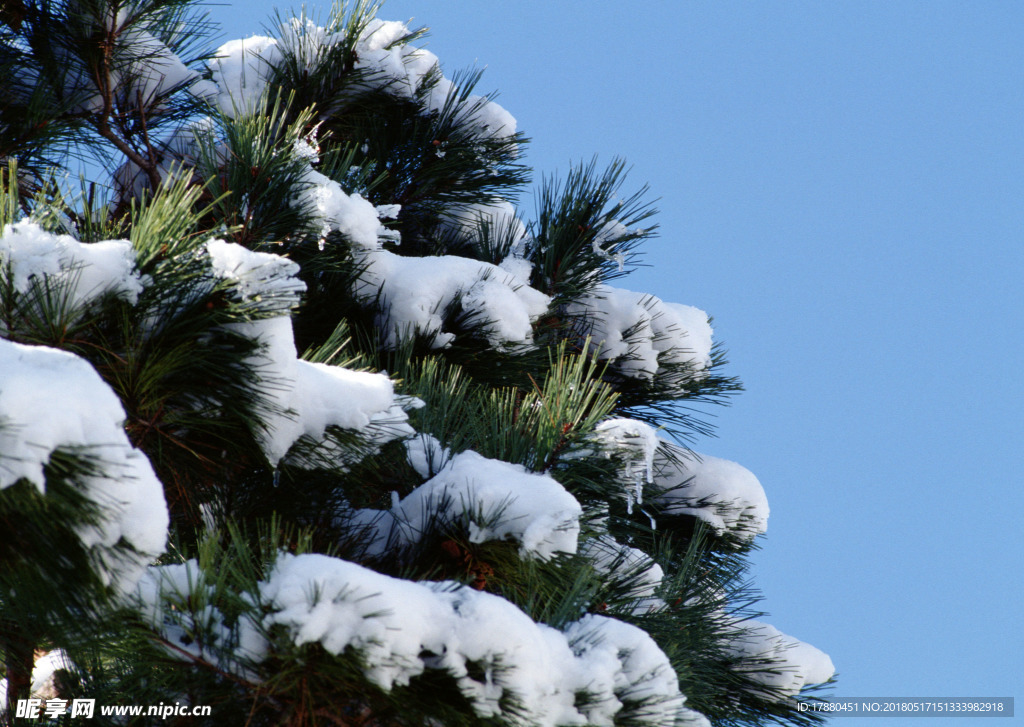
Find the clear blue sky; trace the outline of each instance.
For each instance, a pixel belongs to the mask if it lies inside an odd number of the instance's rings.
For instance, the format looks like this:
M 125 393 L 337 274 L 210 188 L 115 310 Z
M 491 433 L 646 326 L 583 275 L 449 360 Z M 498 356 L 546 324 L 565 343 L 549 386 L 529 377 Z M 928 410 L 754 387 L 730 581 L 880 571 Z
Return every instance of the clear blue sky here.
M 531 139 L 526 158 L 539 173 L 565 172 L 570 162 L 621 155 L 631 163 L 633 188 L 649 182 L 660 209 L 661 237 L 647 247 L 649 267 L 619 284 L 708 310 L 748 391 L 718 414 L 719 438 L 697 443 L 696 450 L 738 461 L 760 476 L 773 512 L 752 572 L 773 625 L 828 652 L 840 673 L 836 697 L 1024 697 L 1024 258 L 1024 4 L 1012 2 L 799 2 L 674 2 L 391 0 L 380 16 L 432 27 L 427 46 L 440 57 L 446 71 L 487 66 L 482 89 L 496 91 Z M 210 8 L 228 39 L 260 32 L 274 4 L 268 0 Z M 964 727 L 971 719 L 928 719 L 927 725 Z M 845 719 L 837 724 L 878 726 L 886 721 Z

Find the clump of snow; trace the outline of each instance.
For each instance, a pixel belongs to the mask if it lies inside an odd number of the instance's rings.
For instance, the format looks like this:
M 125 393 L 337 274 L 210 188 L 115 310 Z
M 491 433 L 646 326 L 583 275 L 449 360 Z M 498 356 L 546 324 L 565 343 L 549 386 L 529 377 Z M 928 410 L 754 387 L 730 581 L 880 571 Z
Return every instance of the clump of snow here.
M 215 90 L 205 91 L 208 99 L 227 116 L 250 114 L 257 108 L 275 68 L 280 67 L 285 58 L 299 67 L 311 70 L 328 51 L 345 39 L 343 33 L 331 33 L 307 19 L 294 18 L 281 25 L 280 39 L 258 36 L 228 42 L 221 46 L 208 64 Z M 356 55 L 355 70 L 364 89 L 378 89 L 403 99 L 420 101 L 425 81 L 434 84 L 425 95 L 425 105 L 429 112 L 439 113 L 451 102 L 458 91 L 450 80 L 440 75 L 438 60 L 434 53 L 401 42 L 410 31 L 405 23 L 375 19 L 367 24 L 355 46 Z M 517 121 L 501 106 L 483 96 L 469 96 L 465 102 L 462 121 L 482 137 L 501 138 L 514 135 Z
M 266 89 L 270 67 L 275 66 L 281 61 L 281 52 L 275 39 L 264 36 L 253 36 L 248 38 L 229 41 L 218 48 L 213 57 L 207 64 L 215 91 L 211 90 L 207 100 L 217 107 L 221 113 L 229 117 L 248 114 L 256 110 Z
M 711 363 L 712 331 L 705 313 L 694 307 L 665 302 L 656 297 L 601 284 L 566 307 L 566 312 L 585 321 L 586 331 L 601 358 L 611 360 L 613 370 L 624 376 L 647 380 L 653 380 L 665 366 L 683 364 L 689 367 L 694 378 L 704 376 Z
M 144 287 L 137 270 L 135 253 L 128 240 L 113 240 L 91 243 L 82 243 L 67 235 L 60 235 L 47 232 L 34 222 L 26 220 L 19 223 L 4 226 L 0 241 L 0 275 L 9 276 L 9 282 L 17 293 L 24 295 L 35 286 L 49 286 L 50 290 L 58 290 L 66 296 L 68 307 L 79 308 L 106 294 L 111 294 L 135 304 Z
M 299 269 L 294 262 L 273 254 L 254 252 L 236 244 L 213 240 L 206 245 L 214 275 L 235 283 L 238 294 L 245 300 L 270 301 L 270 306 L 263 310 L 272 317 L 231 324 L 234 330 L 261 343 L 262 349 L 254 358 L 271 411 L 266 413 L 260 439 L 263 451 L 272 464 L 277 464 L 300 438 L 322 439 L 328 426 L 360 431 L 377 444 L 414 433 L 388 376 L 300 360 L 297 355 L 289 312 L 305 285 L 293 276 Z
M 588 724 L 612 725 L 616 714 L 622 709 L 624 700 L 643 703 L 641 723 L 664 725 L 689 725 L 699 727 L 709 724 L 704 716 L 684 707 L 685 697 L 679 692 L 677 677 L 666 656 L 648 634 L 639 628 L 614 619 L 591 614 L 570 625 L 565 632 L 587 682 L 585 688 L 598 698 L 583 709 Z
M 499 263 L 499 267 L 510 275 L 515 279 L 521 281 L 526 284 L 530 279 L 533 268 L 533 263 L 513 253 L 507 256 Z
M 370 83 L 398 97 L 414 100 L 420 95 L 426 80 L 433 83 L 426 95 L 425 101 L 428 111 L 441 113 L 460 93 L 451 80 L 440 74 L 440 65 L 437 56 L 429 51 L 406 44 L 394 45 L 410 31 L 405 23 L 375 19 L 368 24 L 357 46 L 359 60 L 357 67 L 369 73 Z M 483 96 L 470 95 L 465 98 L 462 122 L 472 127 L 481 137 L 500 138 L 514 135 L 518 123 L 511 114 L 497 103 Z
M 136 23 L 118 36 L 118 49 L 115 53 L 115 69 L 112 73 L 111 84 L 116 94 L 132 104 L 140 100 L 143 106 L 149 106 L 162 95 L 188 86 L 199 78 L 199 74 L 189 68 L 159 39 Z
M 795 697 L 805 686 L 827 683 L 833 676 L 836 670 L 829 656 L 815 647 L 785 634 L 771 625 L 751 620 L 747 620 L 736 625 L 743 630 L 727 644 L 730 652 L 749 661 L 749 668 L 740 667 L 750 678 L 766 687 L 766 694 L 771 697 Z
M 431 437 L 422 435 L 407 443 L 410 463 L 423 475 L 432 477 L 387 511 L 363 510 L 354 514 L 358 521 L 376 530 L 372 553 L 381 555 L 386 547 L 418 542 L 434 523 L 461 522 L 467 525 L 470 543 L 510 539 L 520 544 L 520 555 L 546 560 L 558 553 L 576 553 L 582 509 L 578 501 L 559 483 L 548 475 L 529 471 L 523 466 L 486 458 L 473 451 L 452 454 Z
M 486 458 L 473 451 L 465 451 L 452 456 L 434 477 L 418 487 L 392 510 L 397 527 L 407 530 L 416 541 L 434 519 L 449 520 L 465 518 L 469 520 L 469 541 L 475 543 L 511 538 L 520 544 L 520 554 L 547 560 L 559 552 L 576 553 L 582 508 L 575 498 L 550 476 L 529 471 L 523 466 Z
M 327 652 L 338 655 L 351 649 L 360 655 L 365 675 L 384 690 L 405 684 L 429 668 L 451 673 L 479 716 L 508 716 L 513 723 L 543 727 L 577 724 L 611 725 L 626 700 L 645 700 L 641 724 L 674 724 L 674 716 L 690 717 L 668 659 L 646 633 L 628 624 L 598 616 L 586 616 L 562 632 L 534 621 L 503 598 L 451 583 L 415 583 L 385 576 L 352 563 L 316 554 L 293 556 L 281 555 L 267 581 L 261 584 L 260 596 L 269 612 L 263 624 L 268 629 L 283 627 L 296 644 L 320 643 Z M 577 694 L 586 691 L 591 698 L 577 707 Z M 516 713 L 507 713 L 503 704 L 515 704 Z
M 117 396 L 86 361 L 70 353 L 45 347 L 25 346 L 0 339 L 0 490 L 26 479 L 45 495 L 46 485 L 44 469 L 55 449 L 82 451 L 99 465 L 99 473 L 81 477 L 85 496 L 95 504 L 99 513 L 98 523 L 78 526 L 78 535 L 83 545 L 92 552 L 104 582 L 123 592 L 132 587 L 148 563 L 164 551 L 169 520 L 162 487 L 145 455 L 132 447 L 122 427 L 126 415 Z
M 769 512 L 768 502 L 762 486 L 754 474 L 735 462 L 706 455 L 698 455 L 663 440 L 655 458 L 655 484 L 659 492 L 655 499 L 666 515 L 691 515 L 707 523 L 719 534 L 728 532 L 744 540 L 749 540 L 766 531 Z
M 204 245 L 209 256 L 212 271 L 216 277 L 232 281 L 236 293 L 245 301 L 259 301 L 274 306 L 268 311 L 264 305 L 264 312 L 276 312 L 285 315 L 297 304 L 306 287 L 304 283 L 296 277 L 300 269 L 298 264 L 279 255 L 252 251 L 240 245 L 213 238 Z
M 234 625 L 229 625 L 223 613 L 214 605 L 215 591 L 195 559 L 181 563 L 150 567 L 139 582 L 135 592 L 136 604 L 143 619 L 149 626 L 160 633 L 170 646 L 168 650 L 173 656 L 187 660 L 189 656 L 205 660 L 229 669 L 234 672 L 246 674 L 245 662 L 258 662 L 265 659 L 269 646 L 259 626 L 248 613 L 243 613 Z
M 446 448 L 434 437 L 428 434 L 421 433 L 406 441 L 405 445 L 409 462 L 421 476 L 428 479 L 435 476 L 452 456 L 451 451 Z
M 620 543 L 607 533 L 588 540 L 580 546 L 580 554 L 588 558 L 596 571 L 628 586 L 629 597 L 633 602 L 630 613 L 640 615 L 665 607 L 665 603 L 654 595 L 664 576 L 664 570 L 641 550 Z
M 292 203 L 313 216 L 320 224 L 321 250 L 326 238 L 332 231 L 339 233 L 355 246 L 371 249 L 378 249 L 382 240 L 400 241 L 400 233 L 387 228 L 380 223 L 380 219 L 396 219 L 402 207 L 396 204 L 375 206 L 357 193 L 347 194 L 337 182 L 313 169 L 312 165 L 319 162 L 319 148 L 316 144 L 315 130 L 308 138 L 296 140 L 295 147 L 296 154 L 308 163 L 299 182 L 300 190 Z
M 380 218 L 395 214 L 394 205 L 386 206 L 382 212 L 358 193 L 347 194 L 337 182 L 309 167 L 305 172 L 300 183 L 301 190 L 296 197 L 294 204 L 303 209 L 311 211 L 320 224 L 320 237 L 325 237 L 332 231 L 338 232 L 352 243 L 362 248 L 375 249 L 380 245 L 379 238 L 394 239 L 396 234 L 381 225 Z
M 369 304 L 381 298 L 385 310 L 379 317 L 379 324 L 384 331 L 386 346 L 395 347 L 401 340 L 417 333 L 429 337 L 432 348 L 444 348 L 454 340 L 455 334 L 443 330 L 445 309 L 458 300 L 467 316 L 485 324 L 484 336 L 491 346 L 500 347 L 532 344 L 532 324 L 548 309 L 550 298 L 530 286 L 514 273 L 492 264 L 456 256 L 403 257 L 384 250 L 367 251 L 362 260 L 365 272 L 356 286 L 355 294 Z
M 402 206 L 399 204 L 385 204 L 383 205 L 377 205 L 376 208 L 377 214 L 380 219 L 397 219 L 401 211 Z

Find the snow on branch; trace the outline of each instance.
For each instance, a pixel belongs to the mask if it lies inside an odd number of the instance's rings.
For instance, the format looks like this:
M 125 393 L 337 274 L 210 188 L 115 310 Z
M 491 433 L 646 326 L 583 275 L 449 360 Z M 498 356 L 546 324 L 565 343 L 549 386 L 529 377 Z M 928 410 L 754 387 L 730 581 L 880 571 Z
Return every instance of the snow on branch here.
M 479 543 L 496 540 L 511 540 L 520 544 L 520 556 L 547 560 L 559 553 L 576 553 L 580 529 L 581 505 L 562 485 L 548 475 L 532 472 L 522 466 L 484 457 L 470 450 L 453 454 L 427 434 L 406 441 L 410 464 L 425 477 L 430 478 L 401 500 L 396 497 L 391 510 L 362 509 L 351 513 L 353 526 L 366 528 L 372 541 L 367 550 L 368 556 L 382 556 L 392 549 L 419 543 L 428 532 L 453 523 L 466 527 L 470 542 Z
M 718 535 L 728 533 L 746 541 L 752 540 L 756 535 L 766 532 L 769 507 L 763 488 L 756 476 L 743 466 L 731 461 L 707 455 L 700 455 L 663 440 L 655 456 L 655 487 L 658 492 L 654 499 L 664 515 L 690 515 L 708 523 Z
M 358 248 L 377 249 L 382 239 L 397 240 L 398 234 L 384 227 L 380 221 L 381 217 L 394 212 L 388 206 L 376 207 L 358 193 L 347 194 L 338 183 L 310 167 L 303 171 L 300 190 L 294 199 L 294 206 L 309 211 L 320 226 L 321 240 L 332 232 L 338 232 Z
M 460 304 L 466 317 L 475 324 L 483 326 L 483 334 L 490 346 L 499 347 L 533 344 L 532 323 L 547 311 L 551 298 L 533 288 L 513 271 L 489 263 L 456 256 L 402 257 L 385 250 L 370 250 L 360 259 L 365 271 L 356 286 L 355 294 L 367 304 L 380 300 L 384 307 L 377 320 L 385 335 L 386 346 L 395 347 L 403 339 L 416 334 L 428 337 L 433 348 L 445 348 L 455 339 L 455 333 L 444 330 L 444 315 L 450 305 Z
M 616 454 L 623 460 L 622 473 L 628 510 L 631 515 L 634 504 L 643 504 L 644 486 L 653 482 L 655 453 L 661 441 L 658 437 L 655 429 L 646 423 L 626 418 L 613 418 L 602 422 L 597 426 L 591 438 L 600 448 L 605 456 Z M 589 454 L 589 449 L 580 454 Z
M 26 295 L 41 287 L 52 293 L 58 291 L 66 308 L 70 310 L 81 309 L 105 294 L 112 294 L 134 304 L 143 289 L 143 283 L 136 269 L 136 258 L 130 242 L 126 240 L 113 240 L 84 244 L 67 235 L 56 235 L 43 230 L 37 223 L 26 220 L 19 223 L 5 226 L 0 237 L 0 276 L 17 294 Z
M 483 96 L 472 96 L 462 99 L 458 87 L 440 73 L 437 56 L 424 49 L 416 48 L 405 42 L 411 34 L 405 23 L 374 19 L 366 23 L 354 46 L 353 78 L 358 77 L 359 90 L 378 90 L 409 101 L 422 101 L 429 112 L 441 113 L 458 99 L 465 110 L 461 121 L 470 125 L 481 137 L 500 138 L 511 136 L 516 132 L 516 120 L 500 105 Z M 331 32 L 306 18 L 293 18 L 280 26 L 280 38 L 260 36 L 230 41 L 219 48 L 208 64 L 212 80 L 207 99 L 226 115 L 231 117 L 251 113 L 258 105 L 277 69 L 289 64 L 311 71 L 336 46 L 352 42 L 343 32 Z
M 266 658 L 268 643 L 253 614 L 243 613 L 231 624 L 217 605 L 217 590 L 194 559 L 181 563 L 150 567 L 138 584 L 135 594 L 136 602 L 144 622 L 161 634 L 172 657 L 183 659 L 193 658 L 207 661 L 242 676 L 252 677 L 249 665 Z M 250 603 L 254 600 L 249 596 L 242 596 Z
M 602 284 L 567 305 L 565 312 L 582 320 L 585 335 L 589 335 L 601 358 L 610 360 L 614 371 L 622 376 L 652 381 L 669 366 L 687 366 L 691 372 L 691 378 L 703 378 L 711 364 L 712 332 L 706 313 L 694 307 L 665 302 L 654 296 L 617 288 Z
M 735 656 L 742 657 L 749 665 L 739 667 L 748 678 L 766 687 L 765 694 L 772 699 L 795 696 L 806 686 L 826 683 L 834 676 L 835 668 L 829 656 L 815 647 L 783 633 L 771 625 L 752 620 L 746 620 L 735 624 L 741 631 L 728 642 L 728 649 Z
M 29 690 L 29 696 L 43 700 L 59 698 L 59 694 L 57 686 L 57 673 L 62 670 L 72 671 L 75 667 L 66 652 L 58 648 L 39 656 L 34 662 Z M 0 679 L 0 719 L 6 715 L 8 679 Z
M 580 545 L 580 554 L 588 558 L 596 571 L 601 574 L 607 576 L 609 580 L 625 587 L 631 602 L 629 612 L 634 615 L 641 615 L 664 608 L 665 603 L 654 595 L 664 578 L 664 571 L 652 558 L 641 550 L 619 542 L 606 533 L 590 539 Z
M 41 493 L 46 494 L 46 466 L 55 451 L 63 450 L 86 456 L 97 465 L 96 471 L 79 477 L 84 496 L 98 509 L 98 521 L 75 528 L 82 545 L 96 556 L 97 572 L 106 583 L 123 592 L 132 588 L 148 564 L 165 549 L 169 518 L 162 487 L 145 455 L 132 447 L 122 426 L 126 416 L 117 395 L 85 360 L 65 351 L 38 346 L 27 346 L 0 339 L 0 490 L 25 479 Z
M 82 96 L 77 111 L 108 114 L 115 106 L 118 112 L 142 110 L 146 113 L 164 110 L 169 96 L 194 84 L 200 89 L 205 89 L 199 73 L 187 67 L 174 50 L 158 37 L 160 19 L 154 16 L 153 10 L 121 4 L 105 8 L 95 4 L 73 3 L 74 11 L 67 17 L 75 31 L 72 35 L 54 44 L 55 54 L 64 61 L 66 73 L 64 94 Z M 95 67 L 84 67 L 83 59 L 68 51 L 70 46 L 87 38 L 91 41 L 101 37 L 105 46 L 102 60 L 98 62 L 90 58 L 84 62 Z
M 576 553 L 582 509 L 577 500 L 550 476 L 529 471 L 520 465 L 486 458 L 473 451 L 464 451 L 453 456 L 437 474 L 406 497 L 391 512 L 397 528 L 408 533 L 413 542 L 429 528 L 432 521 L 469 520 L 469 541 L 475 543 L 510 538 L 520 543 L 520 553 L 546 560 L 558 553 Z
M 621 474 L 628 511 L 644 503 L 646 484 L 655 492 L 650 499 L 664 516 L 689 515 L 706 522 L 719 536 L 727 533 L 746 541 L 766 531 L 769 507 L 763 488 L 755 475 L 737 463 L 711 456 L 695 453 L 658 437 L 655 429 L 646 423 L 630 419 L 617 418 L 604 421 L 597 426 L 590 440 L 607 456 L 618 456 L 622 461 Z M 588 456 L 592 453 L 586 446 L 574 456 Z
M 253 357 L 273 409 L 265 418 L 260 444 L 269 461 L 275 466 L 301 437 L 322 439 L 328 426 L 361 431 L 378 444 L 413 433 L 391 381 L 386 375 L 351 370 L 340 367 L 304 361 L 298 358 L 293 336 L 289 300 L 296 302 L 305 285 L 295 277 L 299 265 L 277 255 L 251 251 L 239 245 L 213 239 L 206 246 L 215 275 L 234 282 L 239 295 L 246 299 L 274 298 L 284 293 L 283 305 L 279 303 L 272 316 L 264 319 L 230 324 L 232 329 L 261 343 L 261 351 Z
M 430 668 L 451 674 L 479 716 L 511 716 L 513 723 L 547 726 L 579 724 L 610 725 L 627 702 L 644 703 L 636 716 L 637 724 L 672 725 L 676 716 L 693 716 L 684 708 L 675 673 L 665 655 L 645 632 L 631 625 L 601 616 L 589 615 L 562 631 L 535 622 L 511 603 L 499 597 L 450 582 L 411 582 L 382 575 L 353 563 L 317 554 L 281 556 L 259 594 L 269 610 L 264 627 L 284 626 L 296 645 L 317 642 L 335 656 L 351 648 L 361 655 L 366 677 L 385 690 L 404 684 Z
M 324 555 L 281 553 L 256 592 L 237 594 L 252 607 L 230 624 L 217 606 L 216 590 L 196 561 L 152 567 L 137 589 L 138 604 L 146 621 L 163 636 L 174 656 L 201 659 L 250 680 L 258 679 L 259 665 L 274 654 L 277 633 L 283 633 L 294 646 L 317 643 L 330 655 L 357 654 L 364 677 L 386 691 L 403 686 L 429 670 L 448 672 L 479 717 L 509 717 L 511 724 L 550 727 L 587 724 L 611 727 L 624 717 L 639 725 L 707 727 L 704 718 L 686 707 L 671 663 L 652 638 L 639 628 L 611 618 L 590 614 L 560 630 L 533 621 L 528 615 L 504 598 L 451 582 L 415 582 L 387 576 L 348 561 Z

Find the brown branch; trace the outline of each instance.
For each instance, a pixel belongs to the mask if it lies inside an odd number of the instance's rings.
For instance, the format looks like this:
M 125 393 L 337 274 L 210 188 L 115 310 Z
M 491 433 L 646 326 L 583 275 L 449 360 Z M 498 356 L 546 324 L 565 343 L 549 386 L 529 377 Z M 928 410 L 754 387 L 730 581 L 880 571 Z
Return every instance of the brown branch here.
M 103 107 L 99 117 L 95 122 L 97 133 L 109 141 L 131 161 L 146 173 L 154 192 L 159 186 L 161 180 L 155 163 L 146 159 L 122 138 L 115 133 L 110 124 L 114 103 L 114 91 L 110 82 L 112 55 L 118 33 L 115 16 L 112 20 L 107 36 L 103 42 L 103 55 L 102 68 L 95 68 L 94 79 L 103 101 Z M 149 152 L 152 156 L 152 147 Z
M 156 165 L 147 160 L 114 132 L 111 128 L 107 118 L 101 117 L 96 126 L 97 133 L 109 141 L 119 150 L 147 174 L 151 185 L 155 191 L 159 186 L 161 181 Z
M 255 690 L 259 689 L 260 685 L 245 679 L 237 675 L 220 668 L 207 660 L 188 651 L 180 647 L 163 637 L 155 636 L 155 640 L 166 648 L 179 654 L 198 666 L 203 667 L 218 674 L 220 676 L 248 689 Z
M 161 182 L 158 171 L 159 159 L 154 147 L 150 140 L 147 122 L 147 115 L 141 88 L 136 90 L 137 105 L 139 110 L 142 131 L 142 135 L 149 157 L 153 169 L 156 174 L 156 181 L 154 187 L 154 192 L 158 188 Z M 150 177 L 151 185 L 153 182 L 153 176 Z

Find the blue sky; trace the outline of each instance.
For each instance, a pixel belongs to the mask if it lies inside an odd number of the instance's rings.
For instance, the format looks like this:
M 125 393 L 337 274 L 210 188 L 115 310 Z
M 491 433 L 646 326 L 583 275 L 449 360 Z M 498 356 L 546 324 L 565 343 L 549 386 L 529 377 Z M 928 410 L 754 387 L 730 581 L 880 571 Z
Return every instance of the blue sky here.
M 1024 5 L 1008 2 L 650 2 L 479 2 L 475 0 L 390 0 L 380 15 L 432 28 L 427 42 L 447 71 L 486 66 L 482 90 L 493 90 L 532 141 L 526 156 L 539 175 L 563 172 L 574 162 L 623 156 L 632 166 L 629 192 L 647 182 L 658 201 L 661 236 L 647 246 L 647 267 L 619 284 L 707 310 L 747 391 L 716 413 L 720 436 L 697 443 L 694 449 L 740 462 L 760 477 L 773 508 L 768 531 L 751 569 L 771 624 L 830 653 L 840 674 L 835 697 L 1024 697 L 1024 527 L 1024 302 Z M 241 2 L 209 8 L 229 39 L 260 32 L 274 2 Z M 965 725 L 964 719 L 929 719 L 928 725 Z

